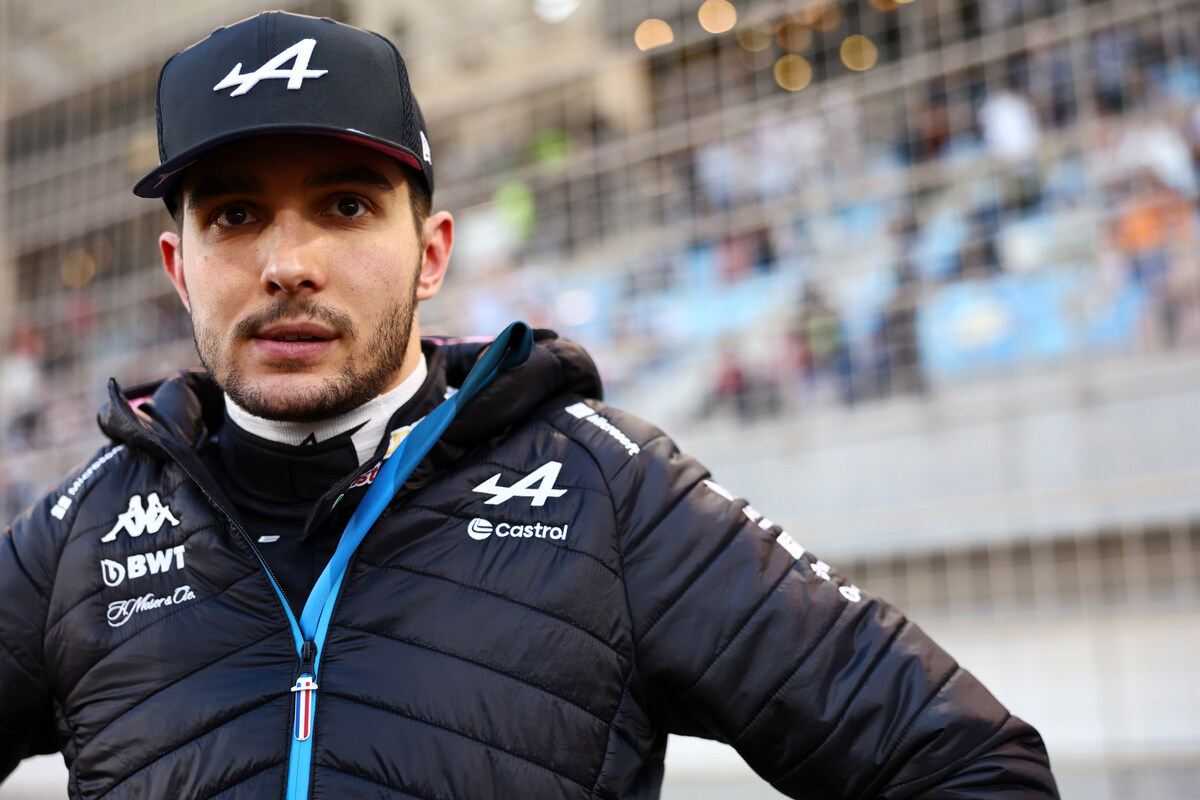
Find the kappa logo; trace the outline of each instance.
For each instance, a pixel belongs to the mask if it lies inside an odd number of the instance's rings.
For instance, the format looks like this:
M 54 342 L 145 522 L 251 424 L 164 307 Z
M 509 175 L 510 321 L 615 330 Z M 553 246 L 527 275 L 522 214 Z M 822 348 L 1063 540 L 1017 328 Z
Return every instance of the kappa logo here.
M 144 508 L 142 497 L 136 494 L 130 498 L 127 510 L 119 516 L 114 526 L 100 541 L 105 542 L 112 542 L 123 529 L 133 538 L 140 537 L 143 533 L 156 534 L 167 521 L 174 527 L 180 523 L 168 507 L 163 505 L 156 493 L 150 493 L 147 497 Z
M 560 497 L 566 493 L 565 489 L 556 488 L 554 484 L 559 474 L 562 464 L 556 461 L 549 461 L 513 485 L 506 488 L 498 484 L 502 473 L 495 474 L 486 481 L 475 487 L 472 491 L 492 495 L 484 504 L 491 505 L 498 505 L 516 497 L 525 497 L 530 498 L 532 506 L 538 507 L 543 506 L 549 497 Z
M 287 79 L 287 90 L 300 90 L 305 79 L 315 79 L 327 74 L 328 70 L 309 69 L 309 64 L 316 42 L 314 38 L 303 39 L 279 53 L 253 72 L 241 74 L 242 63 L 238 62 L 224 78 L 212 88 L 215 93 L 236 86 L 229 96 L 233 97 L 246 94 L 262 80 Z M 281 69 L 287 62 L 295 60 L 290 70 Z
M 107 559 L 101 560 L 100 565 L 104 583 L 111 588 L 119 586 L 128 579 L 133 580 L 144 576 L 164 573 L 172 569 L 183 569 L 185 565 L 184 545 L 177 546 L 149 553 L 132 555 L 127 558 L 125 564 Z

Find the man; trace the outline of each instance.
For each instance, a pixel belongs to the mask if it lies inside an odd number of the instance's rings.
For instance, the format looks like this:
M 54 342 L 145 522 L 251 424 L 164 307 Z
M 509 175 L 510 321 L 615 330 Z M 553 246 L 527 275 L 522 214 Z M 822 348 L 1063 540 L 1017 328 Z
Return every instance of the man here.
M 790 796 L 810 798 L 1056 798 L 1042 741 L 892 607 L 847 582 L 743 500 L 738 500 L 652 426 L 602 404 L 596 368 L 578 346 L 515 324 L 493 343 L 420 340 L 417 305 L 437 294 L 451 254 L 454 224 L 446 212 L 430 213 L 434 162 L 400 54 L 382 37 L 332 22 L 272 11 L 216 32 L 166 63 L 157 90 L 161 164 L 135 187 L 137 195 L 164 198 L 179 228 L 160 237 L 165 269 L 191 316 L 204 371 L 187 371 L 145 392 L 111 386 L 101 425 L 113 442 L 13 524 L 0 541 L 0 776 L 31 753 L 63 752 L 73 798 L 651 798 L 658 795 L 667 732 L 712 737 L 732 744 L 763 777 Z

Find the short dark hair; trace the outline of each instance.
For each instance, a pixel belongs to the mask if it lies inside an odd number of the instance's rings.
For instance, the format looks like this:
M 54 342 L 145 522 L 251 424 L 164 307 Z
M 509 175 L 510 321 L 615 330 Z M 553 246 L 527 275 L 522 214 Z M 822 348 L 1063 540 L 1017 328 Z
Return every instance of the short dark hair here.
M 413 220 L 419 238 L 421 238 L 425 222 L 431 214 L 432 208 L 432 198 L 423 175 L 415 169 L 399 161 L 402 173 L 409 191 Z
M 418 171 L 402 162 L 397 162 L 409 191 L 413 222 L 419 238 L 421 238 L 425 221 L 431 213 L 432 199 L 423 177 Z M 182 232 L 183 226 L 182 191 L 178 182 L 175 187 L 163 198 L 166 206 L 176 225 L 177 230 Z

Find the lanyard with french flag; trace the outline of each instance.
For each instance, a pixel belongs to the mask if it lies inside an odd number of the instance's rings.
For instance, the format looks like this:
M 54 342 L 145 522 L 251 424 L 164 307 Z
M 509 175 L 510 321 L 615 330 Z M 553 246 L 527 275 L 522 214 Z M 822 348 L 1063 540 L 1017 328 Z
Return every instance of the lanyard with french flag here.
M 350 518 L 333 555 L 310 592 L 299 620 L 295 619 L 278 586 L 272 581 L 290 620 L 300 663 L 297 679 L 291 689 L 294 696 L 294 715 L 286 799 L 291 800 L 308 800 L 320 659 L 330 620 L 350 559 L 374 523 L 417 466 L 437 441 L 461 408 L 500 371 L 525 362 L 533 348 L 532 330 L 525 323 L 516 322 L 507 327 L 481 355 L 457 392 L 417 424 L 383 463 L 371 485 Z

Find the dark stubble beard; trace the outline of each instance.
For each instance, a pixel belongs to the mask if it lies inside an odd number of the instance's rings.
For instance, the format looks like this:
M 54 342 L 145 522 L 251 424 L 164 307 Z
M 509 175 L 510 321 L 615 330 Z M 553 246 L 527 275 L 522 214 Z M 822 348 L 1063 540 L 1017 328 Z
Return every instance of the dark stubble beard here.
M 344 414 L 378 396 L 401 369 L 409 344 L 415 311 L 419 275 L 415 277 L 407 292 L 402 292 L 385 312 L 364 347 L 358 348 L 357 360 L 349 360 L 337 375 L 326 380 L 322 385 L 287 391 L 283 397 L 272 397 L 246 378 L 240 366 L 230 357 L 234 345 L 266 326 L 282 320 L 308 320 L 322 323 L 353 343 L 359 341 L 359 333 L 352 319 L 343 312 L 325 307 L 306 297 L 281 300 L 263 311 L 240 320 L 227 332 L 213 329 L 192 316 L 195 347 L 202 363 L 225 393 L 239 406 L 254 415 L 273 420 L 296 422 L 314 422 Z M 302 372 L 305 366 L 297 364 L 295 371 Z

